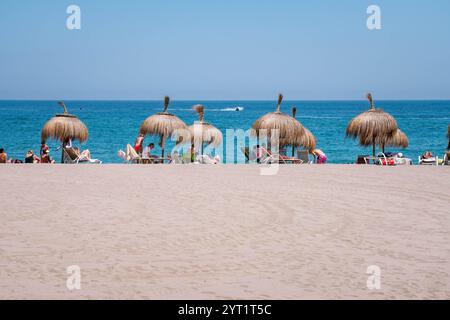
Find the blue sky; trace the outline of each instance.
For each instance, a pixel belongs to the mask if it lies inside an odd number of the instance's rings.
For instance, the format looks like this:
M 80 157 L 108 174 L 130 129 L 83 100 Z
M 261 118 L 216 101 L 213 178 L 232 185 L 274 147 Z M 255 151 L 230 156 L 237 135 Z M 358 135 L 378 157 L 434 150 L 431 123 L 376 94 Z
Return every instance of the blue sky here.
M 202 100 L 207 99 L 275 99 L 277 92 L 283 92 L 287 99 L 362 99 L 366 91 L 373 91 L 377 99 L 450 99 L 450 1 L 388 0 L 321 0 L 317 1 L 283 0 L 272 1 L 262 0 L 152 0 L 148 1 L 58 0 L 0 0 L 0 99 L 161 99 L 166 93 L 174 99 Z M 366 8 L 372 4 L 380 5 L 382 16 L 382 30 L 369 31 L 366 26 Z M 67 30 L 66 25 L 66 9 L 71 3 L 81 7 L 81 30 Z

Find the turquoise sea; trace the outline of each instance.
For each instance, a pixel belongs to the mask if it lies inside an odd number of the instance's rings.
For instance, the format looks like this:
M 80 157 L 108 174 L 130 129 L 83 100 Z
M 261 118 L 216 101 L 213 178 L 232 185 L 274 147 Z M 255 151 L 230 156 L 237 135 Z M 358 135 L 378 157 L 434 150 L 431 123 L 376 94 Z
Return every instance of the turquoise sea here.
M 81 148 L 91 150 L 92 156 L 101 160 L 105 163 L 122 163 L 121 159 L 117 157 L 117 151 L 126 147 L 127 143 L 133 144 L 140 124 L 148 116 L 162 110 L 162 101 L 65 101 L 70 113 L 77 115 L 89 127 L 89 139 Z M 330 163 L 353 163 L 358 154 L 371 154 L 371 148 L 361 148 L 356 141 L 345 137 L 346 126 L 351 119 L 369 108 L 368 101 L 284 101 L 281 110 L 290 114 L 291 106 L 297 106 L 297 119 L 315 134 L 318 141 L 318 147 L 326 153 Z M 393 115 L 401 128 L 408 136 L 411 145 L 402 152 L 417 163 L 417 157 L 427 149 L 441 156 L 449 143 L 446 136 L 450 118 L 450 101 L 377 101 L 376 106 Z M 38 153 L 40 144 L 40 131 L 45 122 L 55 114 L 62 111 L 55 101 L 0 101 L 0 148 L 4 148 L 9 156 L 23 160 L 27 150 L 32 149 Z M 205 106 L 205 119 L 223 131 L 224 135 L 226 129 L 248 129 L 258 117 L 275 109 L 276 101 L 172 101 L 168 109 L 190 125 L 198 117 L 191 109 L 193 105 L 200 103 Z M 56 160 L 60 160 L 60 153 L 55 150 L 58 145 L 58 141 L 48 141 L 51 153 Z M 147 136 L 145 142 L 158 141 Z M 237 107 L 244 108 L 240 113 L 233 110 Z

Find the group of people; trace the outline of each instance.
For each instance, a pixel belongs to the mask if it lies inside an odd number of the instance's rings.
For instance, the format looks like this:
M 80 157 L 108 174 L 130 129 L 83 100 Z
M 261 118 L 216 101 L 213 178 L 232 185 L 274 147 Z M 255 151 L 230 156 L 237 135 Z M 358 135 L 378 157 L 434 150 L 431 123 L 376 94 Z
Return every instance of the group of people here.
M 155 147 L 154 143 L 150 143 L 144 147 L 144 134 L 139 134 L 133 147 L 129 144 L 127 144 L 126 151 L 118 150 L 118 156 L 124 160 L 129 161 L 137 157 L 148 160 L 153 160 L 153 162 L 157 162 L 158 156 L 154 155 L 153 151 Z
M 24 163 L 28 164 L 37 163 L 50 164 L 55 162 L 56 161 L 51 158 L 49 148 L 46 144 L 42 144 L 40 150 L 40 154 L 38 157 L 31 149 L 27 151 L 26 156 L 25 154 L 24 160 L 18 159 L 8 158 L 7 154 L 4 148 L 0 148 L 0 163 Z
M 136 156 L 143 160 L 150 160 L 149 164 L 150 163 L 164 163 L 164 160 L 166 160 L 170 163 L 199 163 L 216 164 L 220 163 L 220 157 L 216 156 L 215 157 L 211 157 L 207 155 L 202 155 L 197 152 L 193 144 L 186 152 L 181 155 L 175 150 L 168 158 L 164 159 L 153 153 L 156 145 L 152 142 L 144 147 L 144 134 L 139 134 L 135 141 L 134 146 L 127 145 L 126 151 L 119 150 L 117 155 L 121 158 L 126 161 L 130 161 L 135 160 Z
M 150 143 L 146 146 L 144 148 L 144 136 L 143 134 L 139 134 L 136 140 L 134 147 L 134 149 L 142 158 L 147 159 L 155 159 L 159 157 L 153 154 L 152 153 L 155 147 L 154 143 Z
M 4 148 L 0 148 L 0 163 L 20 163 L 31 164 L 35 163 L 48 164 L 54 164 L 56 161 L 51 157 L 50 152 L 50 148 L 44 143 L 42 143 L 40 149 L 39 155 L 36 155 L 32 149 L 28 150 L 23 160 L 19 159 L 8 158 L 7 154 Z M 91 157 L 90 151 L 86 149 L 82 151 L 78 148 L 72 145 L 72 140 L 68 139 L 59 147 L 56 149 L 59 150 L 62 148 L 72 148 L 76 155 L 84 158 L 90 161 Z

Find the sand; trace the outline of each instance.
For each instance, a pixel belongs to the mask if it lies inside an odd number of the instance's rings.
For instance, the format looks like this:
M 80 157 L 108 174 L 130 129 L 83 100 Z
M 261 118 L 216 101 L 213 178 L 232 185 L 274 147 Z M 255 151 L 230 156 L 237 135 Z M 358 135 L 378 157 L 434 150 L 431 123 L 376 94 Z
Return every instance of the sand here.
M 0 170 L 1 191 L 0 230 L 0 298 L 75 299 L 320 299 L 450 299 L 450 167 L 386 167 L 343 165 L 315 166 L 283 166 L 276 176 L 261 176 L 258 166 L 230 165 L 226 166 L 52 165 L 1 165 Z M 68 266 L 79 265 L 81 272 L 81 289 L 69 290 L 66 285 Z M 373 265 L 380 267 L 380 289 L 369 290 L 367 268 Z

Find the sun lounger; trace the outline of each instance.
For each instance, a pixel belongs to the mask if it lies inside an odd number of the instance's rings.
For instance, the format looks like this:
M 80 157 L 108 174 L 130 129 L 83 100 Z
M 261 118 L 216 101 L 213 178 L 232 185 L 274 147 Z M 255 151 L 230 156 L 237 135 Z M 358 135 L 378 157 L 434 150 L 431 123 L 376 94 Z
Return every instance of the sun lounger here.
M 356 164 L 366 164 L 370 163 L 368 161 L 368 157 L 371 157 L 368 155 L 360 155 L 357 157 Z
M 438 157 L 424 158 L 421 155 L 419 158 L 419 165 L 437 165 L 439 164 L 439 160 Z
M 97 159 L 90 159 L 86 156 L 82 154 L 77 153 L 74 148 L 64 148 L 63 151 L 63 163 L 66 164 L 76 164 L 83 163 L 100 164 L 103 162 Z
M 273 154 L 267 150 L 262 150 L 262 155 L 260 163 L 263 164 L 271 164 L 275 163 L 284 164 L 290 164 L 288 163 L 295 164 L 302 164 L 303 162 L 301 159 L 293 158 L 277 154 Z
M 450 165 L 450 151 L 447 151 L 444 156 L 443 165 Z
M 263 155 L 260 161 L 261 164 L 270 164 L 279 163 L 283 163 L 282 159 L 281 161 L 279 155 L 268 155 L 270 154 L 264 155 L 264 152 Z

